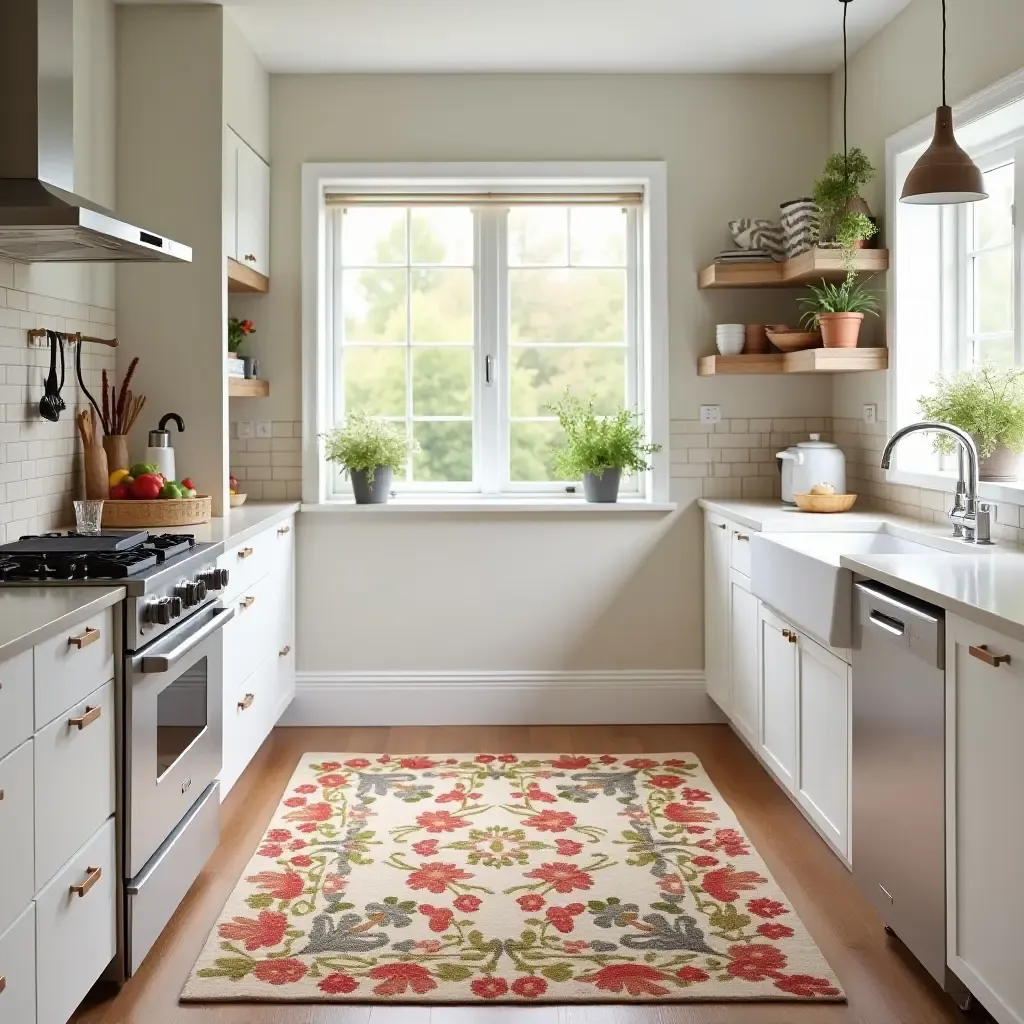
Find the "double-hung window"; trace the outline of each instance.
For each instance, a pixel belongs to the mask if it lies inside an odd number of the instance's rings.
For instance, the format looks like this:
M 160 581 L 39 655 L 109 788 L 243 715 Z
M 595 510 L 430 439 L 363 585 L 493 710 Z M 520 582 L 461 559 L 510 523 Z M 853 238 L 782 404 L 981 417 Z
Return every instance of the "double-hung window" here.
M 651 195 L 643 183 L 573 178 L 467 181 L 404 179 L 319 180 L 318 189 L 316 386 L 316 428 L 322 433 L 356 411 L 389 420 L 415 444 L 415 451 L 393 483 L 399 497 L 568 497 L 579 491 L 578 482 L 559 479 L 554 454 L 562 434 L 552 406 L 567 392 L 588 402 L 603 416 L 625 406 L 640 413 L 652 440 L 667 410 L 656 408 L 658 387 L 652 380 L 655 338 L 665 332 L 664 314 L 651 303 Z M 337 467 L 321 468 L 319 500 L 346 500 L 351 488 Z M 623 496 L 653 500 L 655 490 L 652 473 L 623 479 Z

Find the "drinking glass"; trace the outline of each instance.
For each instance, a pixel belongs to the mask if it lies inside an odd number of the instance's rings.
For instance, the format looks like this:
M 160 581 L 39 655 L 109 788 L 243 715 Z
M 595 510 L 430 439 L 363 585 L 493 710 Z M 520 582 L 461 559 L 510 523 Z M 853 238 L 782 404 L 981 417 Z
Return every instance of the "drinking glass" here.
M 86 535 L 95 535 L 101 532 L 103 500 L 83 500 L 73 502 L 76 521 L 77 532 Z

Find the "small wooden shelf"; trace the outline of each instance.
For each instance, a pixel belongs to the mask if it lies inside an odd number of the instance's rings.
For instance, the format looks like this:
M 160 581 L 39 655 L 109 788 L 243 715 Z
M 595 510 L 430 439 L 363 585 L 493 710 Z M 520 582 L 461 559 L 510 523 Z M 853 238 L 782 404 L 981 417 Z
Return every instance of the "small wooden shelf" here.
M 269 278 L 229 257 L 227 263 L 228 291 L 234 293 L 264 294 L 269 291 Z
M 817 348 L 797 352 L 727 356 L 715 355 L 700 358 L 698 371 L 700 376 L 725 375 L 835 373 L 875 371 L 888 369 L 888 348 L 829 349 Z
M 699 271 L 698 284 L 701 289 L 768 287 L 793 287 L 820 280 L 841 281 L 846 275 L 841 250 L 815 248 L 784 262 L 764 262 L 711 264 Z M 865 274 L 882 273 L 889 269 L 889 250 L 861 249 L 855 257 L 855 272 Z
M 268 397 L 270 393 L 270 386 L 267 380 L 251 379 L 229 376 L 228 381 L 228 391 L 229 397 L 246 397 L 251 398 Z

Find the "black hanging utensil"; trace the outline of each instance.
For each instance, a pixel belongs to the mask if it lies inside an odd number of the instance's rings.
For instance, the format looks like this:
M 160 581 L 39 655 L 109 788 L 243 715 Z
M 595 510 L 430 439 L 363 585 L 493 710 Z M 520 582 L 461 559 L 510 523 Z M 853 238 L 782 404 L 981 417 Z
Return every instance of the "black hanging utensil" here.
M 56 371 L 57 347 L 58 343 L 56 333 L 47 329 L 46 333 L 50 346 L 50 369 L 44 384 L 44 396 L 39 400 L 39 414 L 49 422 L 58 422 L 61 408 L 58 404 L 58 385 Z
M 58 332 L 54 332 L 58 345 L 60 357 L 60 382 L 55 396 L 58 409 L 61 413 L 67 408 L 66 403 L 62 396 L 62 391 L 65 383 L 66 375 L 66 369 L 64 340 L 63 336 Z
M 99 422 L 104 423 L 103 413 L 97 403 L 85 385 L 82 373 L 81 357 L 82 353 L 83 342 L 79 339 L 77 346 L 75 365 L 77 379 L 80 387 L 83 393 L 88 399 L 91 405 L 96 412 Z

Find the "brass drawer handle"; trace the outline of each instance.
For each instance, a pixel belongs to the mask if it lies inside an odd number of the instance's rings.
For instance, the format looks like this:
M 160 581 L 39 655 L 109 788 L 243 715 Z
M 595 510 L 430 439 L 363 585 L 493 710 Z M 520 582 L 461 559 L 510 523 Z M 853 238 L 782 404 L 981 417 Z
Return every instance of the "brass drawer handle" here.
M 285 535 L 289 533 L 291 528 L 289 525 L 285 525 L 278 528 L 277 532 L 279 536 Z
M 969 646 L 969 654 L 988 665 L 997 668 L 1001 665 L 1011 663 L 1011 655 L 995 655 L 989 651 L 987 645 Z
M 738 532 L 734 532 L 734 537 L 739 541 L 746 542 L 750 540 L 750 536 Z
M 6 989 L 6 977 L 0 975 L 0 994 Z
M 250 708 L 254 702 L 255 696 L 253 693 L 247 693 L 243 699 L 238 702 L 238 708 L 243 711 L 244 711 Z
M 798 643 L 798 636 L 796 632 L 788 629 L 782 629 L 782 636 L 787 639 L 789 643 Z
M 790 632 L 788 639 L 791 644 L 794 644 L 798 642 L 798 636 L 796 632 Z
M 0 801 L 2 801 L 3 800 L 5 795 L 5 791 L 2 789 L 0 789 Z
M 246 547 L 238 551 L 237 557 L 240 559 L 245 559 L 249 557 L 254 553 L 252 547 Z
M 80 731 L 100 718 L 102 713 L 102 706 L 97 706 L 93 707 L 87 706 L 84 714 L 80 717 L 68 719 L 69 727 L 76 727 Z
M 285 657 L 290 653 L 291 649 L 290 645 L 285 645 L 279 652 L 279 657 Z M 2 799 L 2 791 L 0 791 L 0 799 Z
M 257 598 L 253 595 L 247 595 L 240 603 L 240 608 L 244 610 L 252 606 Z
M 99 628 L 87 627 L 84 633 L 78 636 L 73 636 L 68 638 L 68 645 L 80 649 L 84 648 L 99 639 L 101 632 Z
M 82 899 L 100 879 L 102 874 L 102 869 L 99 867 L 87 867 L 87 878 L 83 884 L 70 886 L 70 892 Z

